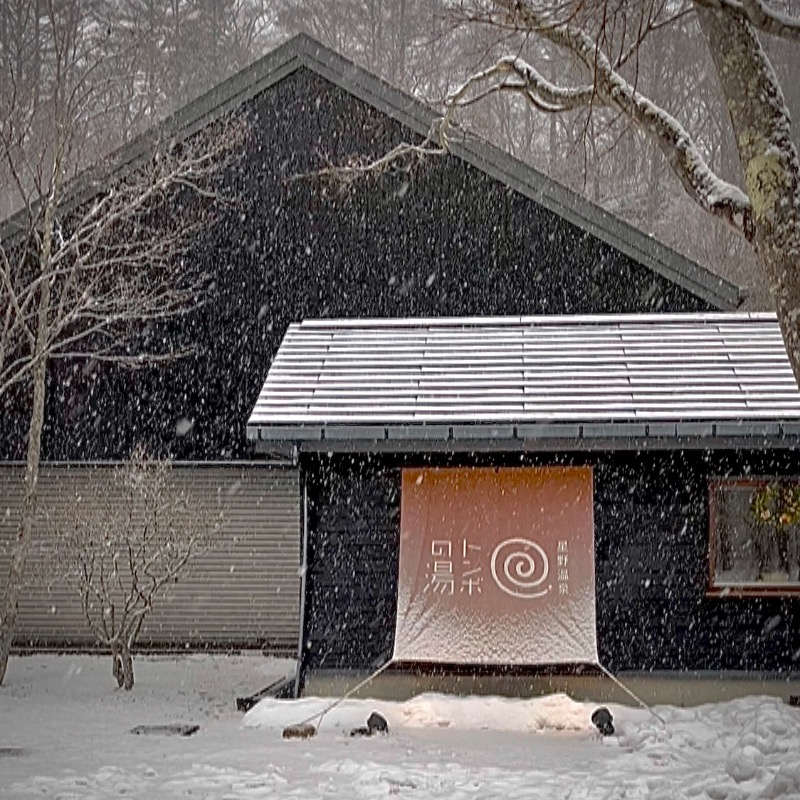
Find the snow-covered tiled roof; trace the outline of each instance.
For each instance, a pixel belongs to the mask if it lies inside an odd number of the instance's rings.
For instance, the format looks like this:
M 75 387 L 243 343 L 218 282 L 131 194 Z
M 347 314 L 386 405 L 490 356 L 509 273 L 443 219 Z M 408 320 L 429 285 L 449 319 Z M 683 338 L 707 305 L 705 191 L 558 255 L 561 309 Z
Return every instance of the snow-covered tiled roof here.
M 248 438 L 255 440 L 388 439 L 482 438 L 525 439 L 553 436 L 646 436 L 796 435 L 800 430 L 800 398 L 774 314 L 729 314 L 631 315 L 376 320 L 310 320 L 290 327 L 273 362 L 248 424 Z

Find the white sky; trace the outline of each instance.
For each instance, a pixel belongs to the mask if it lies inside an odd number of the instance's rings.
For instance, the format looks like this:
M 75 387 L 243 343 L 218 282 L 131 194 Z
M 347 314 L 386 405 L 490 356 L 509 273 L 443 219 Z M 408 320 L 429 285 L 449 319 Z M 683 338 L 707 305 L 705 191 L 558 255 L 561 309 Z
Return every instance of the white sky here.
M 373 798 L 389 797 L 485 800 L 491 798 L 632 800 L 636 798 L 717 800 L 800 799 L 800 710 L 773 698 L 758 697 L 689 709 L 658 707 L 665 726 L 644 710 L 612 706 L 618 735 L 601 740 L 589 722 L 595 705 L 576 703 L 562 695 L 532 700 L 424 695 L 406 703 L 348 700 L 325 717 L 314 739 L 282 740 L 282 728 L 320 710 L 329 700 L 264 701 L 245 716 L 235 710 L 235 697 L 252 692 L 293 669 L 293 663 L 254 656 L 194 656 L 136 659 L 136 686 L 130 693 L 115 689 L 108 656 L 35 656 L 12 659 L 0 697 L 0 748 L 21 748 L 21 754 L 0 756 L 0 798 L 178 798 Z M 135 725 L 197 722 L 202 728 L 193 737 L 135 736 L 129 732 Z M 363 724 L 372 710 L 379 710 L 390 721 L 389 737 L 351 739 L 349 729 Z

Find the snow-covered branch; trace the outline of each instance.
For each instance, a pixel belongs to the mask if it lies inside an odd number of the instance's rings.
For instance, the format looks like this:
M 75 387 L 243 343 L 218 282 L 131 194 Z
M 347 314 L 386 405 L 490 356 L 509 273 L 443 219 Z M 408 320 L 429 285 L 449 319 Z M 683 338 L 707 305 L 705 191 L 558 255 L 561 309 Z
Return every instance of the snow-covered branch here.
M 494 66 L 473 75 L 447 97 L 445 104 L 449 114 L 455 108 L 473 105 L 492 93 L 508 91 L 520 94 L 535 107 L 545 112 L 557 112 L 570 110 L 589 104 L 594 94 L 594 89 L 591 85 L 572 88 L 558 86 L 547 80 L 531 65 L 519 57 L 509 56 L 500 59 Z
M 604 106 L 622 114 L 656 142 L 687 192 L 703 209 L 720 218 L 749 239 L 752 235 L 750 199 L 740 188 L 719 178 L 709 166 L 686 128 L 672 115 L 644 95 L 621 74 L 594 38 L 573 21 L 578 15 L 566 15 L 566 22 L 554 16 L 553 9 L 531 0 L 499 0 L 495 3 L 502 11 L 504 23 L 518 30 L 538 35 L 577 57 L 592 77 L 592 86 L 569 88 L 556 86 L 519 58 L 505 57 L 493 67 L 472 77 L 451 96 L 442 128 L 445 142 L 453 111 L 477 87 L 486 85 L 509 88 L 522 94 L 536 107 L 548 111 L 559 111 L 587 105 Z
M 445 140 L 454 107 L 508 87 L 523 94 L 533 92 L 536 106 L 552 112 L 584 96 L 591 107 L 602 106 L 615 112 L 656 143 L 689 196 L 701 207 L 743 235 L 761 265 L 774 302 L 795 379 L 800 386 L 800 162 L 784 93 L 761 40 L 764 34 L 800 41 L 800 20 L 775 10 L 763 0 L 692 0 L 687 4 L 650 3 L 627 5 L 600 0 L 596 3 L 574 0 L 555 5 L 542 0 L 489 0 L 477 4 L 485 22 L 515 37 L 536 38 L 552 43 L 581 64 L 591 78 L 593 94 L 577 95 L 555 92 L 535 71 L 512 67 L 519 60 L 510 58 L 475 76 L 457 92 L 443 122 Z M 720 132 L 730 128 L 741 168 L 744 188 L 721 179 L 710 167 L 693 134 L 668 111 L 638 90 L 638 61 L 643 38 L 675 15 L 687 7 L 692 11 L 716 74 L 723 116 L 715 121 Z M 689 118 L 696 136 L 702 136 L 702 121 Z M 628 63 L 635 53 L 636 65 Z

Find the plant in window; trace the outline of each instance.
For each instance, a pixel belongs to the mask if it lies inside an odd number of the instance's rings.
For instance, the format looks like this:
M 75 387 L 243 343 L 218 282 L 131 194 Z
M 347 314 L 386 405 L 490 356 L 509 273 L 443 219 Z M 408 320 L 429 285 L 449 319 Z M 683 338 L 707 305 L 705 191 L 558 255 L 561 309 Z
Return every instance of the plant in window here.
M 791 575 L 798 565 L 797 540 L 800 523 L 800 485 L 786 483 L 781 486 L 780 497 L 780 512 L 777 522 L 777 537 L 778 553 L 781 565 L 786 571 L 790 579 L 796 579 L 797 575 Z
M 753 531 L 751 539 L 757 562 L 759 580 L 763 577 L 773 564 L 787 574 L 788 579 L 796 579 L 792 574 L 797 561 L 797 532 L 800 525 L 800 485 L 784 482 L 765 484 L 753 492 L 750 504 L 750 513 L 753 524 Z
M 758 578 L 761 579 L 768 566 L 772 542 L 775 538 L 775 525 L 779 514 L 778 505 L 778 487 L 774 484 L 767 484 L 754 490 L 750 505 L 750 512 L 753 522 L 751 539 L 756 557 L 758 573 Z

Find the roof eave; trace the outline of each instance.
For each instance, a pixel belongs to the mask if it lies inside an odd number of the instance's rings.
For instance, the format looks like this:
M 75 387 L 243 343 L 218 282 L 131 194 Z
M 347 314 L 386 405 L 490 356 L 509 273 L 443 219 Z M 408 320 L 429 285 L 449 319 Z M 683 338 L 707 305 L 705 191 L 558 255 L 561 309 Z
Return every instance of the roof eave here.
M 316 424 L 272 425 L 249 423 L 246 436 L 258 451 L 272 451 L 281 447 L 295 447 L 299 450 L 340 452 L 363 451 L 435 452 L 452 451 L 554 451 L 747 448 L 764 449 L 797 447 L 800 442 L 800 420 L 721 420 L 717 421 L 659 422 L 561 422 L 505 424 L 456 423 L 416 424 Z

